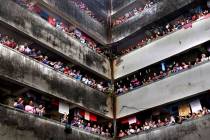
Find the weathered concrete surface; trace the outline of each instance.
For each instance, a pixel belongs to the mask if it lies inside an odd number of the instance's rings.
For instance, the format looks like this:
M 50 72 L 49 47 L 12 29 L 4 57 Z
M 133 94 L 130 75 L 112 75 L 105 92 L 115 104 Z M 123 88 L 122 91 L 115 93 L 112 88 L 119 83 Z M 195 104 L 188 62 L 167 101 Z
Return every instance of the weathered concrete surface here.
M 107 4 L 107 0 L 93 0 L 97 3 L 98 3 L 106 9 L 107 9 L 107 5 L 105 4 Z
M 80 130 L 76 128 L 72 128 L 72 132 L 71 134 L 67 134 L 64 132 L 65 126 L 57 122 L 52 121 L 42 118 L 37 117 L 27 113 L 7 107 L 3 106 L 0 106 L 0 139 L 3 140 L 109 140 L 109 138 L 106 138 L 102 137 L 92 134 L 86 132 L 82 130 Z
M 210 86 L 210 62 L 206 62 L 208 63 L 201 64 L 188 70 L 178 73 L 174 75 L 161 80 L 157 81 L 145 86 L 136 89 L 131 91 L 126 94 L 117 97 L 117 101 L 116 105 L 117 111 L 117 118 L 119 118 L 139 112 L 145 110 L 158 106 L 175 101 L 193 96 L 203 92 L 209 90 Z
M 106 27 L 100 23 L 100 22 L 89 16 L 77 6 L 70 0 L 46 0 L 42 1 L 43 0 L 39 1 L 39 3 L 47 8 L 52 9 L 62 16 L 64 18 L 72 23 L 76 25 L 83 31 L 95 39 L 102 44 L 107 44 L 107 37 L 106 39 L 107 32 Z
M 120 17 L 121 16 L 123 16 L 130 11 L 131 11 L 135 8 L 144 7 L 145 5 L 146 2 L 147 4 L 147 0 L 140 0 L 142 1 L 136 0 L 131 0 L 123 1 L 117 0 L 113 0 L 113 5 L 117 6 L 119 8 L 115 9 L 117 7 L 113 7 L 113 11 L 111 16 L 112 20 L 112 21 Z
M 170 126 L 156 129 L 155 130 L 143 133 L 141 133 L 138 135 L 131 136 L 126 138 L 121 139 L 124 140 L 209 140 L 210 136 L 210 115 L 209 115 L 196 120 L 187 121 L 182 124 L 178 124 L 174 126 Z
M 209 35 L 210 37 L 210 18 L 193 23 L 193 27 L 189 29 L 183 29 L 164 37 L 153 42 L 147 45 L 142 48 L 140 48 L 119 58 L 114 62 L 115 70 L 115 79 L 119 78 L 128 74 L 134 72 L 152 64 L 156 63 L 167 58 L 180 53 L 194 47 L 199 45 L 210 40 Z
M 140 30 L 147 25 L 150 24 L 155 21 L 185 6 L 191 3 L 196 0 L 163 0 L 161 1 L 150 8 L 146 10 L 137 16 L 134 17 L 130 19 L 126 22 L 120 25 L 113 28 L 112 31 L 112 43 L 115 42 L 117 42 L 125 38 L 139 30 Z
M 110 79 L 111 75 L 111 72 L 109 60 L 105 57 L 94 52 L 90 49 L 87 47 L 83 47 L 79 42 L 72 38 L 68 36 L 64 33 L 57 30 L 40 17 L 32 13 L 25 9 L 24 9 L 15 3 L 10 0 L 4 1 L 6 0 L 0 0 L 1 5 L 0 6 L 0 21 L 4 23 L 13 27 L 19 31 L 24 33 L 41 43 L 46 47 L 70 60 L 73 61 L 78 64 L 81 65 L 90 70 L 93 71 L 102 76 Z
M 112 0 L 112 10 L 113 10 L 112 14 L 116 14 L 117 13 L 122 9 L 129 6 L 127 5 L 131 5 L 130 4 L 135 2 L 137 0 Z
M 108 13 L 106 12 L 108 12 L 106 8 L 106 5 L 104 6 L 99 3 L 100 2 L 89 0 L 82 0 L 87 6 L 96 16 L 97 17 L 103 18 L 105 22 L 106 21 L 108 14 L 107 16 Z
M 105 94 L 89 87 L 81 83 L 70 78 L 59 72 L 57 72 L 49 67 L 38 62 L 17 52 L 5 47 L 4 48 L 1 44 L 0 49 L 0 65 L 1 63 L 0 72 L 0 76 L 7 79 L 8 78 L 11 80 L 30 87 L 36 90 L 46 93 L 75 104 L 96 113 L 100 115 L 104 115 L 107 117 L 112 118 L 112 106 L 111 97 L 106 96 Z

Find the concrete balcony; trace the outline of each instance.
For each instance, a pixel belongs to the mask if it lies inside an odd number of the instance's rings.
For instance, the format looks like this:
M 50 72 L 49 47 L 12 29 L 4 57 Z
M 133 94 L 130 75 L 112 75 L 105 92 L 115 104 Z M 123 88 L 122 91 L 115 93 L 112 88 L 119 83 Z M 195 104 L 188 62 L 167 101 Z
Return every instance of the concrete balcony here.
M 6 106 L 0 105 L 0 119 L 1 117 L 0 124 L 0 139 L 3 140 L 111 140 L 111 138 L 107 138 L 92 134 L 88 133 L 84 131 L 73 127 L 72 129 L 72 133 L 68 134 L 64 132 L 65 126 L 62 124 L 58 122 L 46 119 L 47 118 L 42 118 L 26 113 L 22 111 L 11 108 Z
M 182 124 L 178 124 L 173 126 L 169 126 L 160 128 L 146 132 L 141 133 L 137 135 L 130 136 L 125 138 L 122 138 L 122 140 L 200 140 L 209 140 L 210 135 L 209 130 L 210 132 L 210 115 L 208 115 L 201 118 L 194 120 L 183 122 Z
M 94 2 L 99 4 L 106 9 L 107 7 L 106 3 L 108 2 L 105 0 L 94 0 Z
M 101 0 L 102 3 L 99 2 L 95 0 L 89 1 L 91 0 L 82 0 L 87 6 L 96 16 L 97 17 L 99 17 L 105 20 L 106 20 L 108 15 L 107 14 L 107 10 L 106 3 L 108 3 L 104 1 L 104 5 L 103 3 L 102 5 L 103 1 Z
M 124 8 L 129 8 L 129 7 L 131 4 L 136 2 L 136 0 L 130 0 L 122 1 L 118 0 L 114 0 L 112 1 L 113 9 L 113 14 L 112 12 L 113 16 L 111 17 L 117 17 L 118 13 L 120 14 L 119 11 L 123 13 L 124 13 L 126 12 L 122 12 L 126 9 Z
M 85 85 L 80 82 L 75 80 L 68 77 L 62 73 L 58 72 L 47 66 L 16 51 L 6 47 L 0 45 L 0 65 L 1 63 L 0 71 L 0 75 L 2 78 L 9 79 L 14 82 L 18 83 L 31 88 L 40 92 L 54 96 L 61 99 L 65 100 L 90 111 L 99 114 L 97 115 L 105 116 L 109 118 L 113 118 L 112 111 L 112 101 L 110 97 L 99 91 L 89 87 Z
M 140 30 L 144 27 L 156 21 L 181 8 L 193 2 L 195 0 L 178 0 L 174 1 L 168 0 L 163 0 L 155 4 L 150 8 L 146 10 L 140 14 L 132 18 L 131 18 L 126 22 L 117 26 L 113 27 L 112 32 L 112 42 L 117 42 L 121 40 Z
M 21 7 L 12 1 L 10 0 L 4 1 L 6 0 L 0 0 L 1 5 L 0 6 L 0 22 L 10 26 L 32 38 L 36 41 L 40 43 L 45 47 L 64 57 L 68 60 L 72 61 L 77 64 L 82 66 L 91 71 L 92 71 L 105 78 L 110 79 L 111 75 L 111 72 L 109 60 L 104 56 L 98 54 L 94 52 L 89 48 L 87 47 L 83 47 L 81 43 L 76 40 L 75 39 L 68 36 L 63 32 L 61 32 L 57 30 L 46 21 L 44 20 L 40 17 Z
M 107 32 L 105 26 L 98 21 L 88 15 L 77 6 L 72 1 L 60 0 L 42 0 L 38 2 L 40 4 L 49 10 L 51 10 L 55 12 L 64 18 L 68 21 L 70 21 L 72 24 L 77 25 L 78 28 L 83 31 L 89 35 L 97 41 L 104 45 L 107 44 Z
M 117 118 L 119 118 L 139 112 L 145 110 L 158 106 L 176 101 L 185 98 L 193 96 L 208 90 L 210 89 L 210 61 L 205 62 L 207 63 L 203 63 L 195 66 L 190 69 L 181 72 L 165 78 L 142 87 L 133 90 L 129 92 L 128 93 L 117 97 L 117 107 L 116 105 L 117 111 Z
M 196 46 L 206 42 L 210 40 L 210 18 L 206 19 L 200 20 L 192 24 L 192 28 L 186 29 L 182 29 L 155 41 L 143 47 L 129 53 L 123 56 L 116 60 L 115 61 L 115 79 L 116 79 L 131 73 L 143 68 L 160 61 L 180 53 Z

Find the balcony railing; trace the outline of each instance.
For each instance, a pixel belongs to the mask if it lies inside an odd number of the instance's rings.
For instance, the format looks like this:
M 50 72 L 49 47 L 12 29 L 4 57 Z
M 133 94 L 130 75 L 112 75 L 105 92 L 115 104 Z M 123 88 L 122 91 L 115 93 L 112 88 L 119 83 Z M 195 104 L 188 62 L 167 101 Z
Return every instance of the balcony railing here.
M 109 60 L 105 57 L 94 52 L 90 49 L 87 47 L 83 47 L 82 44 L 77 41 L 71 37 L 68 36 L 64 33 L 57 30 L 40 17 L 21 7 L 15 3 L 10 0 L 6 1 L 2 0 L 0 0 L 1 3 L 0 8 L 0 21 L 14 28 L 30 37 L 44 45 L 43 46 L 61 55 L 67 59 L 85 67 L 85 68 L 95 72 L 100 75 L 102 76 L 110 79 L 111 75 L 110 65 Z
M 132 135 L 122 138 L 122 140 L 132 140 L 141 139 L 145 139 L 149 137 L 152 139 L 165 139 L 169 140 L 173 139 L 180 140 L 187 140 L 192 139 L 196 140 L 199 139 L 204 140 L 208 140 L 209 136 L 208 130 L 209 132 L 210 128 L 210 115 L 206 115 L 206 116 L 196 119 L 186 121 L 181 124 L 171 125 L 173 126 L 166 126 L 150 130 L 134 135 Z
M 210 37 L 210 18 L 204 18 L 206 19 L 196 21 L 192 24 L 192 28 L 185 30 L 187 29 L 182 29 L 172 33 L 164 37 L 160 38 L 141 48 L 135 50 L 115 60 L 115 79 L 117 79 L 124 76 L 141 69 L 153 64 L 161 61 L 170 57 L 178 54 L 194 47 L 204 43 L 210 40 L 209 35 Z M 157 52 L 160 52 L 157 56 Z
M 17 137 L 21 139 L 31 139 L 29 140 L 38 139 L 42 140 L 51 139 L 64 139 L 68 140 L 72 139 L 77 140 L 106 140 L 110 140 L 113 138 L 103 137 L 95 134 L 89 133 L 85 131 L 72 126 L 71 128 L 72 130 L 71 134 L 69 134 L 65 133 L 65 125 L 57 121 L 52 120 L 44 117 L 39 117 L 11 107 L 4 105 L 0 104 L 0 117 L 2 118 L 0 121 L 1 132 L 4 132 L 4 135 L 0 135 L 0 139 L 8 139 L 12 138 Z M 21 131 L 25 135 L 19 135 Z M 18 132 L 18 134 L 16 133 L 9 133 L 12 132 Z M 5 131 L 3 130 L 7 130 L 7 132 Z
M 62 16 L 67 20 L 76 25 L 83 31 L 87 33 L 95 39 L 102 44 L 107 44 L 106 35 L 106 28 L 99 22 L 92 18 L 82 11 L 81 10 L 81 9 L 74 4 L 73 1 L 59 0 L 60 1 L 54 0 L 49 0 L 51 1 L 46 0 L 44 1 L 39 1 L 39 3 L 43 6 L 47 8 L 52 9 L 57 12 L 60 16 Z
M 208 60 L 207 62 L 193 67 L 191 69 L 185 70 L 181 72 L 165 78 L 161 80 L 152 83 L 137 89 L 133 90 L 126 94 L 117 97 L 117 118 L 119 118 L 139 112 L 145 110 L 158 106 L 165 104 L 195 95 L 203 92 L 209 90 L 210 76 L 209 72 L 210 70 L 210 63 Z
M 100 92 L 72 79 L 64 74 L 54 70 L 50 67 L 20 53 L 16 51 L 1 45 L 0 48 L 0 55 L 1 59 L 0 60 L 1 64 L 0 71 L 0 75 L 4 78 L 8 78 L 18 83 L 23 84 L 32 88 L 46 93 L 62 99 L 75 104 L 84 108 L 89 109 L 101 115 L 104 115 L 108 117 L 112 118 L 111 102 L 111 98 Z
M 112 30 L 112 42 L 117 42 L 123 39 L 140 30 L 144 27 L 161 18 L 189 4 L 193 2 L 195 0 L 181 0 L 173 1 L 163 0 L 158 3 L 152 6 L 154 7 L 148 9 L 151 9 L 149 10 L 144 12 L 143 14 L 141 13 L 138 15 L 131 18 L 125 22 L 119 25 L 120 26 L 115 26 Z M 172 5 L 174 6 L 171 6 Z

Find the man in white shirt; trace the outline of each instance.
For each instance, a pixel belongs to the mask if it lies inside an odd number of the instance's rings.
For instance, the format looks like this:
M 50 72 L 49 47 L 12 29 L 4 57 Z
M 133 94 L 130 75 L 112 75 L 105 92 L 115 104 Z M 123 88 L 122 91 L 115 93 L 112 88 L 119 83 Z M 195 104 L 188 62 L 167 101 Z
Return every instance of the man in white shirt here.
M 25 51 L 25 47 L 27 46 L 27 43 L 23 43 L 25 44 L 22 44 L 18 47 L 18 51 L 22 53 L 26 52 Z
M 206 57 L 206 54 L 202 54 L 201 57 L 201 62 L 203 62 L 208 61 L 208 57 Z
M 97 88 L 99 91 L 103 91 L 103 87 L 101 83 L 99 83 L 98 85 L 97 83 Z
M 30 55 L 31 54 L 31 50 L 27 45 L 25 48 L 25 53 L 26 55 Z

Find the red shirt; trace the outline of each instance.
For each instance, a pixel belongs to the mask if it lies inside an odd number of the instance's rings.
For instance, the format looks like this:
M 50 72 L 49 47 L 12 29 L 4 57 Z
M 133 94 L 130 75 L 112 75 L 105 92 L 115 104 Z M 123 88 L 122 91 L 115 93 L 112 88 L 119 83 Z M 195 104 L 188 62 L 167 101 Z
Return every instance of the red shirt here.
M 69 74 L 70 70 L 69 68 L 64 68 L 64 74 Z
M 11 48 L 15 48 L 16 47 L 16 43 L 12 41 L 7 41 L 3 43 L 5 45 Z

